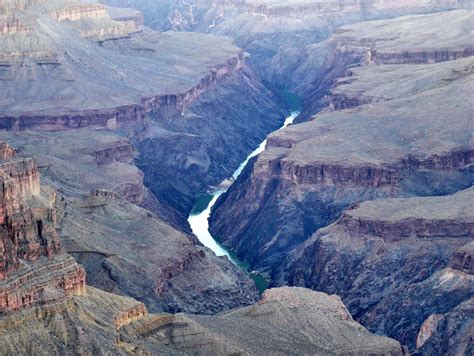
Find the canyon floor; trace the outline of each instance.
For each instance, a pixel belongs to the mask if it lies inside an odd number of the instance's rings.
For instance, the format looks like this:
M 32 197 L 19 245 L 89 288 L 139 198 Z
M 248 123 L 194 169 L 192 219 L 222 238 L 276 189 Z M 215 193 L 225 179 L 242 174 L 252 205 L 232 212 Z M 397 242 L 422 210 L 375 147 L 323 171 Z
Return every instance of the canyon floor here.
M 0 3 L 0 315 L 0 353 L 6 355 L 31 354 L 81 354 L 410 355 L 471 355 L 474 351 L 474 76 L 474 14 L 471 2 L 459 0 L 234 1 L 108 0 L 7 0 Z M 207 206 L 210 214 L 207 234 L 230 259 L 204 246 L 188 221 L 190 214 Z M 261 293 L 255 284 L 255 275 L 271 288 Z M 266 148 L 256 156 L 251 153 L 258 147 Z M 209 206 L 211 195 L 219 198 Z

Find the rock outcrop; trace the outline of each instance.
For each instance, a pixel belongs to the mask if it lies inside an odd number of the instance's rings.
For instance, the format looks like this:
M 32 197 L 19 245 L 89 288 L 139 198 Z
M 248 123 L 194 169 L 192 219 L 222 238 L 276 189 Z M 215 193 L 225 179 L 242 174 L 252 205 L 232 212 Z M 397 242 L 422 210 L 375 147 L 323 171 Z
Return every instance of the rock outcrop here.
M 454 355 L 471 354 L 474 350 L 474 345 L 472 336 L 474 333 L 474 300 L 471 298 L 452 309 L 448 312 L 444 314 L 434 314 L 427 318 L 422 327 L 423 328 L 418 335 L 417 344 L 419 350 L 416 354 L 435 355 Z
M 54 1 L 46 3 L 26 2 L 14 6 L 9 3 L 0 17 L 8 25 L 1 35 L 0 102 L 0 131 L 66 131 L 82 129 L 119 132 L 128 137 L 139 154 L 134 156 L 144 174 L 146 183 L 165 210 L 170 210 L 183 229 L 187 229 L 186 219 L 197 195 L 203 193 L 229 176 L 246 156 L 270 132 L 280 125 L 287 112 L 285 105 L 266 89 L 246 62 L 247 55 L 228 38 L 207 34 L 170 32 L 158 33 L 143 26 L 136 10 L 112 8 L 104 5 L 81 1 Z M 120 187 L 136 204 L 143 200 L 143 192 L 137 191 L 135 185 Z M 234 101 L 237 96 L 243 101 L 238 105 Z
M 0 177 L 2 189 L 0 196 L 0 314 L 29 307 L 45 305 L 75 295 L 79 295 L 84 292 L 85 284 L 84 270 L 71 257 L 61 253 L 59 237 L 56 232 L 57 223 L 55 206 L 56 192 L 46 188 L 41 189 L 38 169 L 31 159 L 20 158 L 15 156 L 12 148 L 2 141 L 2 160 L 0 164 Z
M 326 58 L 338 53 L 327 52 L 318 46 L 341 26 L 362 21 L 392 18 L 403 15 L 436 12 L 462 8 L 472 10 L 472 3 L 460 0 L 399 0 L 389 1 L 383 0 L 279 1 L 258 1 L 248 0 L 226 1 L 179 1 L 163 0 L 153 1 L 105 0 L 110 5 L 133 7 L 145 13 L 145 23 L 152 28 L 159 30 L 194 31 L 224 35 L 234 38 L 237 44 L 251 54 L 249 61 L 272 88 L 285 88 L 291 92 L 297 93 L 303 98 L 304 108 L 299 120 L 307 119 L 321 108 L 317 101 L 324 98 L 331 86 L 332 79 L 343 74 L 347 63 L 352 61 L 347 52 L 332 59 L 333 65 L 321 70 L 315 70 Z M 441 50 L 438 54 L 441 57 L 448 55 Z M 450 21 L 439 26 L 448 25 Z M 331 80 L 326 80 L 329 75 Z
M 239 353 L 248 355 L 300 353 L 322 355 L 355 352 L 360 355 L 403 355 L 404 351 L 397 341 L 370 333 L 353 320 L 338 297 L 299 288 L 284 288 L 267 291 L 259 303 L 215 316 L 201 316 L 185 314 L 148 314 L 144 305 L 130 298 L 121 297 L 88 287 L 86 296 L 76 296 L 70 301 L 47 306 L 33 312 L 28 310 L 0 319 L 0 351 L 4 354 L 21 354 L 26 353 L 45 354 L 49 352 L 74 354 L 95 353 L 126 354 L 135 353 L 158 354 L 188 354 L 210 355 Z

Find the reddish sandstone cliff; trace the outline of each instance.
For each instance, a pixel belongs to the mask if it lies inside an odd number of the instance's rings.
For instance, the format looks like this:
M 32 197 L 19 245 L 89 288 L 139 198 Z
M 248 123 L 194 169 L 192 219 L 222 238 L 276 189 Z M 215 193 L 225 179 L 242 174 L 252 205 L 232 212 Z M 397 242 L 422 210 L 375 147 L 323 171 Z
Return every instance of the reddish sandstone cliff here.
M 60 252 L 60 244 L 56 229 L 55 192 L 48 189 L 41 191 L 38 169 L 31 159 L 15 158 L 13 149 L 7 143 L 0 143 L 2 160 L 0 164 L 0 180 L 1 184 L 0 203 L 0 312 L 19 309 L 40 304 L 45 304 L 63 299 L 68 296 L 83 294 L 85 286 L 85 274 L 83 269 L 75 263 L 73 258 Z

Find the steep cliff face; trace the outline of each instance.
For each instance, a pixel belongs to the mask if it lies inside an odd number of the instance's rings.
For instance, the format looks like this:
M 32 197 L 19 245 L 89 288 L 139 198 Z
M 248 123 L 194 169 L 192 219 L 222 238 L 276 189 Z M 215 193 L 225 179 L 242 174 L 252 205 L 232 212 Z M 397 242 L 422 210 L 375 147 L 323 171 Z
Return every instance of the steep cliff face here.
M 161 202 L 177 211 L 183 218 L 187 218 L 194 204 L 194 200 L 197 195 L 206 191 L 211 186 L 216 186 L 229 177 L 250 152 L 264 139 L 267 133 L 278 128 L 287 112 L 274 104 L 279 99 L 258 81 L 254 72 L 249 67 L 225 77 L 214 87 L 209 89 L 193 102 L 185 112 L 170 112 L 168 108 L 151 113 L 147 119 L 147 131 L 131 136 L 140 154 L 137 160 L 137 165 L 145 174 L 145 183 Z M 165 122 L 160 117 L 169 117 Z
M 47 209 L 37 209 L 33 211 L 27 203 L 40 194 L 39 174 L 37 168 L 31 159 L 16 159 L 12 158 L 8 161 L 1 161 L 0 166 L 2 191 L 0 195 L 1 206 L 0 211 L 1 215 L 0 220 L 2 227 L 2 260 L 0 272 L 1 279 L 5 279 L 8 273 L 19 268 L 20 259 L 32 261 L 43 255 L 50 256 L 59 251 L 59 240 L 54 230 L 53 223 L 54 212 Z
M 283 263 L 278 276 L 279 282 L 287 281 L 292 285 L 302 285 L 329 293 L 339 294 L 357 320 L 373 331 L 393 337 L 410 346 L 420 348 L 430 336 L 428 324 L 434 320 L 424 322 L 431 315 L 444 314 L 470 298 L 474 292 L 474 279 L 472 274 L 470 258 L 474 236 L 474 220 L 469 208 L 474 198 L 474 187 L 449 196 L 400 199 L 385 199 L 361 203 L 357 208 L 349 209 L 333 224 L 318 231 L 290 256 Z
M 474 332 L 474 301 L 472 297 L 444 314 L 434 314 L 427 318 L 423 325 L 424 329 L 418 335 L 417 344 L 420 348 L 419 352 L 428 355 L 450 355 L 469 354 L 473 352 L 473 343 L 472 336 Z
M 185 314 L 148 314 L 144 305 L 130 298 L 121 297 L 88 287 L 86 296 L 76 296 L 69 302 L 57 303 L 43 308 L 35 314 L 28 310 L 1 318 L 0 351 L 5 354 L 22 354 L 26 353 L 45 354 L 49 352 L 74 354 L 95 353 L 106 353 L 122 355 L 133 353 L 156 354 L 179 354 L 192 352 L 198 354 L 221 354 L 240 353 L 251 355 L 296 352 L 319 355 L 353 352 L 362 355 L 403 355 L 404 351 L 397 341 L 370 333 L 353 320 L 338 297 L 299 288 L 285 288 L 268 291 L 260 302 L 246 308 L 241 308 L 215 316 L 200 316 Z
M 226 259 L 216 257 L 211 251 L 197 244 L 193 237 L 173 228 L 147 211 L 124 201 L 118 197 L 95 193 L 80 199 L 66 200 L 66 205 L 60 217 L 60 224 L 66 250 L 75 257 L 79 263 L 83 264 L 88 274 L 88 284 L 113 293 L 130 296 L 143 302 L 151 311 L 184 312 L 209 314 L 252 303 L 258 298 L 258 292 L 250 278 Z
M 1 142 L 3 159 L 0 163 L 1 181 L 2 191 L 0 195 L 1 214 L 0 221 L 0 314 L 29 307 L 43 305 L 57 301 L 61 301 L 70 296 L 79 295 L 84 292 L 85 280 L 84 270 L 71 257 L 60 253 L 60 245 L 59 238 L 56 232 L 56 212 L 55 207 L 56 193 L 48 189 L 40 189 L 38 169 L 31 159 L 23 159 L 15 156 L 12 148 L 7 143 Z
M 285 73 L 292 73 L 291 77 L 286 79 L 287 87 L 301 95 L 304 100 L 304 109 L 297 121 L 306 121 L 329 104 L 330 95 L 339 109 L 367 103 L 364 99 L 372 99 L 363 97 L 358 102 L 356 97 L 354 102 L 338 103 L 337 92 L 333 93 L 342 83 L 338 81 L 338 77 L 348 77 L 355 71 L 365 69 L 378 73 L 378 66 L 364 66 L 368 64 L 418 64 L 435 63 L 468 57 L 473 54 L 470 27 L 472 11 L 449 11 L 433 16 L 407 16 L 391 21 L 373 21 L 369 27 L 363 23 L 343 26 L 336 29 L 333 35 L 323 42 L 305 46 L 297 55 L 286 51 L 272 60 L 271 67 L 277 68 L 273 81 L 285 80 Z M 371 88 L 364 87 L 365 91 L 370 91 L 375 97 L 380 95 L 370 90 L 379 87 L 381 83 L 374 83 Z M 400 93 L 408 88 L 392 88 L 391 93 Z M 388 77 L 386 72 L 378 78 L 401 80 L 401 78 Z M 428 85 L 419 74 L 416 83 Z M 391 66 L 382 66 L 381 72 L 391 70 Z M 369 81 L 377 78 L 372 74 L 364 77 Z M 410 82 L 414 82 L 405 71 L 405 79 Z M 455 28 L 449 27 L 450 23 L 456 23 Z M 423 68 L 413 70 L 420 74 Z M 345 78 L 349 85 L 353 80 Z M 457 34 L 451 38 L 451 31 Z M 426 74 L 431 69 L 425 67 Z M 357 83 L 352 89 L 357 89 Z
M 46 5 L 28 1 L 9 8 L 1 15 L 8 27 L 2 33 L 1 52 L 3 65 L 0 74 L 0 131 L 67 131 L 92 128 L 95 132 L 115 131 L 128 137 L 139 155 L 134 155 L 152 193 L 140 190 L 141 172 L 127 168 L 124 175 L 137 177 L 134 183 L 113 188 L 130 201 L 152 208 L 158 204 L 174 224 L 179 224 L 181 229 L 187 230 L 186 218 L 192 208 L 195 197 L 231 174 L 245 157 L 269 132 L 278 127 L 287 113 L 287 108 L 263 86 L 259 78 L 247 64 L 245 52 L 234 45 L 230 39 L 207 34 L 170 32 L 160 33 L 152 31 L 141 24 L 136 10 L 113 8 L 89 2 L 73 1 L 68 2 L 52 1 Z M 12 18 L 25 26 L 27 34 L 14 24 Z M 241 103 L 237 106 L 235 97 L 241 97 Z
M 352 81 L 343 86 L 340 92 L 351 94 L 355 92 L 362 98 L 365 94 L 363 88 L 370 88 L 367 83 L 379 85 L 381 94 L 389 90 L 394 93 L 398 82 L 399 91 L 381 100 L 373 100 L 370 104 L 331 112 L 330 108 L 316 116 L 314 120 L 301 125 L 295 125 L 271 135 L 268 140 L 266 151 L 260 155 L 248 172 L 218 202 L 211 218 L 211 229 L 215 235 L 259 268 L 267 268 L 278 263 L 279 258 L 310 236 L 313 232 L 335 220 L 344 209 L 357 202 L 383 197 L 448 194 L 470 186 L 473 180 L 471 167 L 473 156 L 472 138 L 465 132 L 472 129 L 472 114 L 468 104 L 471 87 L 472 63 L 470 58 L 443 63 L 441 70 L 430 72 L 426 76 L 413 76 L 411 80 L 404 81 L 414 65 L 396 66 L 397 70 L 372 67 L 375 74 L 382 76 L 375 80 L 370 79 L 369 69 L 364 69 L 365 77 L 357 88 L 359 76 L 349 77 Z M 370 90 L 377 93 L 377 87 L 371 86 Z M 451 125 L 444 125 L 449 116 Z M 436 64 L 433 69 L 440 68 L 441 64 Z

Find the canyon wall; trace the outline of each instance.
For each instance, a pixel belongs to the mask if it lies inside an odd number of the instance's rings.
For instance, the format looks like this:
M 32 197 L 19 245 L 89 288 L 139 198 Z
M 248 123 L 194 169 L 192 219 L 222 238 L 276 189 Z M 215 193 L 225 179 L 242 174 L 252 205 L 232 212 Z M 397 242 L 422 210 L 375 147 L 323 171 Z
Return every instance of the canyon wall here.
M 133 297 L 144 303 L 152 311 L 185 311 L 195 313 L 212 313 L 251 303 L 258 298 L 258 292 L 250 278 L 226 259 L 217 257 L 197 242 L 196 238 L 182 227 L 182 222 L 171 210 L 160 204 L 143 184 L 143 174 L 134 164 L 135 151 L 129 141 L 113 132 L 93 131 L 81 129 L 63 132 L 1 132 L 0 137 L 9 137 L 10 141 L 22 154 L 35 156 L 41 171 L 43 181 L 58 191 L 56 218 L 64 250 L 75 257 L 87 272 L 87 284 L 114 293 Z M 146 208 L 139 208 L 136 203 Z
M 56 232 L 57 223 L 55 205 L 56 193 L 48 189 L 41 190 L 38 169 L 31 159 L 26 159 L 15 156 L 14 151 L 7 143 L 2 142 L 2 159 L 0 165 L 2 192 L 0 196 L 1 211 L 0 270 L 0 314 L 35 306 L 45 305 L 75 295 L 84 294 L 85 282 L 85 276 L 83 268 L 76 264 L 73 258 L 61 253 L 59 237 Z
M 277 278 L 292 285 L 302 285 L 318 290 L 340 295 L 353 315 L 370 330 L 394 337 L 413 348 L 421 349 L 434 331 L 428 332 L 430 320 L 426 321 L 430 316 L 448 313 L 471 298 L 474 291 L 474 280 L 471 268 L 470 258 L 474 236 L 474 224 L 469 207 L 473 200 L 474 189 L 470 188 L 448 196 L 398 199 L 385 199 L 362 203 L 355 208 L 346 210 L 335 223 L 316 232 L 283 263 Z
M 283 103 L 263 86 L 260 79 L 248 65 L 246 54 L 229 39 L 208 34 L 170 32 L 160 33 L 152 31 L 141 24 L 137 10 L 112 8 L 105 5 L 75 1 L 64 3 L 54 1 L 45 6 L 33 3 L 14 6 L 2 15 L 8 25 L 14 17 L 28 29 L 28 35 L 10 27 L 1 34 L 5 40 L 1 45 L 2 61 L 0 95 L 0 131 L 66 131 L 82 129 L 114 131 L 128 138 L 138 152 L 134 156 L 144 175 L 145 183 L 152 191 L 145 192 L 138 187 L 140 176 L 132 186 L 125 185 L 117 189 L 132 202 L 160 211 L 183 230 L 189 230 L 186 220 L 196 197 L 229 176 L 252 149 L 270 132 L 280 125 L 288 110 Z M 240 106 L 235 103 L 235 97 L 241 97 Z M 123 33 L 115 32 L 116 28 L 123 28 Z M 97 33 L 90 35 L 83 35 L 91 31 Z
M 308 122 L 291 126 L 269 136 L 266 150 L 249 164 L 242 175 L 215 204 L 210 221 L 212 234 L 255 269 L 267 275 L 274 285 L 293 284 L 340 294 L 357 320 L 373 331 L 389 335 L 414 348 L 418 331 L 425 319 L 436 311 L 440 302 L 430 292 L 423 297 L 425 307 L 419 310 L 417 305 L 421 290 L 437 290 L 444 280 L 450 280 L 441 314 L 445 313 L 472 296 L 472 278 L 468 258 L 463 250 L 456 251 L 472 239 L 472 221 L 464 221 L 467 207 L 456 209 L 456 204 L 473 201 L 471 194 L 453 195 L 453 203 L 438 207 L 439 212 L 454 209 L 450 218 L 430 219 L 437 212 L 434 208 L 418 219 L 416 209 L 410 210 L 411 216 L 388 223 L 380 223 L 375 219 L 349 218 L 346 210 L 361 202 L 383 198 L 449 195 L 471 187 L 474 182 L 473 171 L 472 111 L 469 102 L 472 89 L 472 57 L 469 50 L 462 50 L 463 58 L 447 57 L 439 62 L 427 54 L 436 53 L 436 48 L 471 48 L 472 29 L 467 25 L 472 19 L 472 11 L 455 11 L 431 15 L 402 17 L 394 20 L 369 22 L 342 27 L 325 45 L 331 48 L 345 48 L 340 53 L 356 54 L 355 58 L 365 58 L 360 64 L 347 70 L 347 76 L 336 80 L 325 102 L 327 106 Z M 335 221 L 350 229 L 351 242 L 346 245 L 331 237 L 331 247 L 313 239 Z M 395 64 L 374 61 L 370 51 L 380 48 L 403 60 Z M 427 55 L 407 64 L 407 56 L 399 56 L 395 53 L 416 53 L 419 45 Z M 431 33 L 432 24 L 442 24 L 446 19 L 446 32 Z M 374 257 L 365 259 L 363 249 L 386 257 L 377 263 Z M 369 242 L 356 240 L 355 234 L 378 236 Z M 345 283 L 336 276 L 340 274 L 362 279 Z M 313 241 L 305 256 L 294 257 L 308 242 Z M 304 276 L 309 270 L 320 283 L 311 284 Z M 380 203 L 379 210 L 390 216 L 391 208 Z M 416 249 L 422 256 L 410 250 L 426 241 L 426 245 Z M 458 35 L 453 39 L 448 33 L 448 27 Z M 402 285 L 404 289 L 397 292 L 391 289 Z
M 284 88 L 303 97 L 304 109 L 298 121 L 304 121 L 320 110 L 325 104 L 316 102 L 322 100 L 330 88 L 332 79 L 345 74 L 344 70 L 347 59 L 344 53 L 338 59 L 341 63 L 332 61 L 333 65 L 317 70 L 326 57 L 338 54 L 324 52 L 317 46 L 341 26 L 362 21 L 392 18 L 408 14 L 420 14 L 459 9 L 472 9 L 472 4 L 462 0 L 413 0 L 329 1 L 221 1 L 175 1 L 165 0 L 155 1 L 105 0 L 109 5 L 132 7 L 145 13 L 145 23 L 152 28 L 159 30 L 192 31 L 217 34 L 232 37 L 238 45 L 246 50 L 250 55 L 248 60 L 269 87 L 276 90 Z M 440 52 L 438 56 L 445 55 Z

